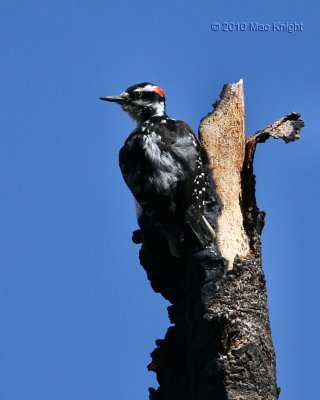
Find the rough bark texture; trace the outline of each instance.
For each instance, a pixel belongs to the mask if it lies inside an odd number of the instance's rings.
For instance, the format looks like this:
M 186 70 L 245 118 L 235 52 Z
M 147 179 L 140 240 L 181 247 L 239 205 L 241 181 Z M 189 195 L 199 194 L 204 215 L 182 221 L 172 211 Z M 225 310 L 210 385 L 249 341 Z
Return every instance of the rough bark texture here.
M 140 262 L 145 269 L 153 289 L 161 294 L 173 304 L 168 309 L 171 324 L 164 339 L 156 341 L 157 348 L 151 353 L 152 360 L 147 369 L 156 373 L 159 384 L 157 389 L 149 388 L 150 400 L 278 400 L 279 390 L 276 383 L 275 359 L 269 322 L 265 279 L 261 263 L 261 246 L 260 237 L 264 221 L 264 214 L 257 206 L 255 196 L 255 177 L 253 173 L 253 161 L 256 144 L 271 137 L 283 139 L 287 142 L 297 139 L 303 124 L 298 113 L 293 113 L 283 118 L 246 140 L 243 89 L 243 82 L 238 83 L 225 85 L 218 101 L 214 104 L 214 110 L 202 120 L 199 131 L 202 144 L 207 157 L 208 177 L 213 179 L 212 190 L 208 197 L 206 213 L 216 232 L 215 242 L 203 250 L 187 238 L 183 246 L 183 258 L 173 258 L 168 250 L 166 241 L 151 227 L 141 226 L 141 231 L 134 233 L 134 242 L 143 241 L 140 253 Z

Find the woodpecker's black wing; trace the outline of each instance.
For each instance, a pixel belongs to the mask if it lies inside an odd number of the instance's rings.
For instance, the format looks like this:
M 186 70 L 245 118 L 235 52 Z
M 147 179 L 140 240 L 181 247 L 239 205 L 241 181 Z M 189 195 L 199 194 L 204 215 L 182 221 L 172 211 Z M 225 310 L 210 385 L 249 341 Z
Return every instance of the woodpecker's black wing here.
M 211 226 L 204 216 L 204 208 L 208 195 L 209 183 L 207 180 L 203 163 L 201 145 L 190 127 L 184 121 L 174 121 L 179 128 L 177 131 L 180 133 L 180 139 L 176 140 L 172 148 L 175 153 L 186 167 L 187 172 L 185 181 L 181 182 L 181 186 L 177 192 L 177 197 L 181 203 L 185 205 L 184 217 L 184 221 L 191 229 L 197 238 L 200 244 L 204 247 L 211 242 L 215 234 Z
M 157 224 L 163 227 L 170 221 L 179 221 L 189 226 L 203 246 L 212 238 L 212 233 L 203 215 L 203 205 L 207 190 L 201 155 L 200 145 L 191 128 L 184 122 L 161 117 L 155 117 L 145 123 L 140 127 L 133 131 L 120 151 L 119 159 L 121 171 L 126 182 L 136 199 L 141 205 L 143 209 L 153 216 Z

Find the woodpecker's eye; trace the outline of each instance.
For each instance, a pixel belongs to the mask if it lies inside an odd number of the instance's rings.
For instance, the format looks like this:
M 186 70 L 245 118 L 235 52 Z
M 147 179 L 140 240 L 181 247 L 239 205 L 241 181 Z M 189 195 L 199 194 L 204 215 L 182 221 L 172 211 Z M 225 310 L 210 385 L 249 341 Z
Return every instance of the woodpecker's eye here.
M 137 99 L 142 98 L 143 94 L 142 92 L 135 92 L 134 94 L 134 98 Z

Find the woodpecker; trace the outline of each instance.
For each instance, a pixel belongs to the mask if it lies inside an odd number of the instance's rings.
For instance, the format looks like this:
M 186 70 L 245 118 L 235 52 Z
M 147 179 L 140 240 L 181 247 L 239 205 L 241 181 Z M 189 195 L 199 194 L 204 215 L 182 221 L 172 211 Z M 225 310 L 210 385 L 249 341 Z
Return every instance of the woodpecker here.
M 164 91 L 158 86 L 148 82 L 144 82 L 129 87 L 118 96 L 99 97 L 103 100 L 117 103 L 136 121 L 136 127 L 131 133 L 120 150 L 119 157 L 119 164 L 124 179 L 141 209 L 144 217 L 148 219 L 150 224 L 162 234 L 168 241 L 169 248 L 173 256 L 179 256 L 179 243 L 183 242 L 187 231 L 192 232 L 198 244 L 203 248 L 211 242 L 214 234 L 212 228 L 204 216 L 204 207 L 207 196 L 208 184 L 205 174 L 201 152 L 201 146 L 191 128 L 183 121 L 169 118 L 166 112 L 166 100 Z

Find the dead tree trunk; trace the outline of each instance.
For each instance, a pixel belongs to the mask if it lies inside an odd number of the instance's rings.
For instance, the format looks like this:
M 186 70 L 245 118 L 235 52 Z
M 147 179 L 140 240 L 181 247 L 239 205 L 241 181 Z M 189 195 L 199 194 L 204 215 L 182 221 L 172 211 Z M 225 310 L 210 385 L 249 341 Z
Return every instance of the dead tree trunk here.
M 278 400 L 279 392 L 276 382 L 275 357 L 270 330 L 265 279 L 261 263 L 261 233 L 264 223 L 264 212 L 257 207 L 255 196 L 255 177 L 253 173 L 253 162 L 256 144 L 266 140 L 270 137 L 281 138 L 287 142 L 297 139 L 303 124 L 299 114 L 292 113 L 257 133 L 246 140 L 243 83 L 225 85 L 218 101 L 214 105 L 214 110 L 201 121 L 199 134 L 207 159 L 207 172 L 213 183 L 206 213 L 216 232 L 215 242 L 204 250 L 197 249 L 191 241 L 184 243 L 184 258 L 175 258 L 171 256 L 166 243 L 157 232 L 141 227 L 143 245 L 140 252 L 140 261 L 146 272 L 153 288 L 173 304 L 168 308 L 171 324 L 164 339 L 155 341 L 157 346 L 151 355 L 152 360 L 148 368 L 156 373 L 159 384 L 158 389 L 149 388 L 150 400 Z

